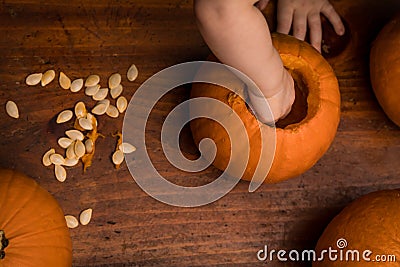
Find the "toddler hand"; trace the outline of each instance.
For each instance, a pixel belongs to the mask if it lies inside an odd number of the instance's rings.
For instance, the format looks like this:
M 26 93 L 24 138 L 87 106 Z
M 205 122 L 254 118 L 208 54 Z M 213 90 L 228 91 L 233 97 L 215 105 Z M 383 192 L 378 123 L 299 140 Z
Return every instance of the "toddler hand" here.
M 279 0 L 277 10 L 277 19 L 278 23 L 277 27 L 277 31 L 281 33 L 288 34 L 293 23 L 293 36 L 301 40 L 304 40 L 308 27 L 310 31 L 310 43 L 321 53 L 321 45 L 322 33 L 320 15 L 321 12 L 332 24 L 337 34 L 342 35 L 344 34 L 345 28 L 338 14 L 328 0 Z
M 290 113 L 292 105 L 295 99 L 294 81 L 290 75 L 285 69 L 282 84 L 282 89 L 277 93 L 269 98 L 265 98 L 255 93 L 250 90 L 248 91 L 251 104 L 254 110 L 257 114 L 261 122 L 268 124 L 275 122 L 285 117 Z M 268 103 L 272 114 L 267 110 L 265 103 L 265 99 Z
M 277 15 L 277 32 L 288 34 L 293 25 L 293 36 L 304 41 L 308 27 L 310 31 L 310 43 L 321 53 L 322 28 L 321 27 L 320 13 L 326 16 L 328 20 L 332 23 L 336 33 L 339 35 L 343 35 L 345 31 L 345 28 L 338 14 L 328 0 L 278 0 Z M 256 5 L 260 10 L 264 10 L 270 0 L 261 0 Z

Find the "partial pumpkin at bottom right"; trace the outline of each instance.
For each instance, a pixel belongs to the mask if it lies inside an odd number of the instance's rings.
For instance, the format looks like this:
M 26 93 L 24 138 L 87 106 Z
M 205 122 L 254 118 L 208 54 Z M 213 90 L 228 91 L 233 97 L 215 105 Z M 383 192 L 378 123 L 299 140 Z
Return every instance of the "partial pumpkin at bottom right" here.
M 328 225 L 321 236 L 316 246 L 316 254 L 318 258 L 313 263 L 312 267 L 360 267 L 369 266 L 390 267 L 399 266 L 400 258 L 400 189 L 393 190 L 383 190 L 370 193 L 357 199 L 344 208 Z

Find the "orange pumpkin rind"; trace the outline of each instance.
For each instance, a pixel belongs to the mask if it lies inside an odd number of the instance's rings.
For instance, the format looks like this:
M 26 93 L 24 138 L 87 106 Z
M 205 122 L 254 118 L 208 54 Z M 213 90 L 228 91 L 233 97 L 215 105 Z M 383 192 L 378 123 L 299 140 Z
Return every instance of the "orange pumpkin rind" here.
M 330 247 L 335 250 L 341 249 L 344 256 L 342 261 L 339 260 L 335 261 L 329 260 L 327 253 L 322 261 L 314 261 L 312 267 L 353 267 L 376 266 L 383 267 L 398 266 L 397 262 L 400 255 L 400 212 L 398 208 L 400 204 L 400 189 L 395 189 L 391 190 L 383 190 L 372 192 L 360 197 L 349 204 L 330 222 L 319 239 L 317 243 L 315 251 L 319 255 Z M 346 258 L 349 252 L 358 250 L 359 261 Z M 374 257 L 378 255 L 391 256 L 391 260 L 377 262 Z M 370 261 L 363 260 L 363 253 L 367 250 L 372 251 L 371 255 L 367 254 Z M 345 246 L 338 246 L 340 240 L 345 241 Z
M 68 267 L 72 265 L 72 244 L 68 228 L 67 227 L 62 209 L 52 195 L 40 186 L 32 179 L 20 173 L 10 170 L 0 169 L 0 228 L 9 241 L 6 247 L 2 243 L 3 259 L 0 259 L 0 265 L 5 267 L 22 266 L 28 267 L 45 266 L 51 266 Z
M 390 21 L 379 33 L 372 45 L 370 53 L 370 78 L 373 90 L 380 105 L 388 117 L 396 124 L 400 127 L 400 93 L 399 89 L 400 83 L 400 66 L 399 68 L 400 58 L 399 48 L 400 40 L 400 13 Z
M 298 122 L 287 125 L 282 128 L 276 128 L 276 148 L 272 165 L 264 183 L 274 183 L 298 176 L 312 167 L 324 154 L 330 146 L 336 134 L 340 118 L 340 93 L 337 79 L 330 65 L 315 49 L 305 42 L 300 41 L 293 37 L 286 35 L 273 33 L 272 38 L 273 44 L 278 51 L 285 66 L 299 84 L 303 84 L 308 92 L 307 101 L 307 115 Z M 241 178 L 245 180 L 251 180 L 260 158 L 261 144 L 260 131 L 270 130 L 271 126 L 262 124 L 260 130 L 258 127 L 259 123 L 242 98 L 237 98 L 233 101 L 229 100 L 232 96 L 231 91 L 225 88 L 212 84 L 201 83 L 192 85 L 191 97 L 209 97 L 214 98 L 230 106 L 240 117 L 246 128 L 250 144 L 250 154 L 246 170 Z M 212 165 L 224 171 L 231 156 L 229 136 L 218 123 L 204 118 L 199 118 L 191 121 L 191 128 L 194 141 L 198 145 L 203 138 L 212 138 L 217 147 L 217 154 Z M 236 87 L 244 86 L 239 82 Z

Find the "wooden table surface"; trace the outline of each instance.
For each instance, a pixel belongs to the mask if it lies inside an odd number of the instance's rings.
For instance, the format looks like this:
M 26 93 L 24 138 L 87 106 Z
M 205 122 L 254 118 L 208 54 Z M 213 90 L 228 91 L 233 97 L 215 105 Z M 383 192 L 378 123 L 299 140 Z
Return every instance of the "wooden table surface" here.
M 369 46 L 379 30 L 400 7 L 400 1 L 354 1 L 338 0 L 332 2 L 349 25 L 352 39 L 345 51 L 329 60 L 339 79 L 342 102 L 342 114 L 337 136 L 328 152 L 311 170 L 296 178 L 279 184 L 264 185 L 254 193 L 247 192 L 248 182 L 241 182 L 227 195 L 214 203 L 196 208 L 183 208 L 170 206 L 153 199 L 140 189 L 131 176 L 125 164 L 117 171 L 109 160 L 116 141 L 112 134 L 122 127 L 123 116 L 113 119 L 103 116 L 99 118 L 99 129 L 106 137 L 99 140 L 93 164 L 84 175 L 81 166 L 68 168 L 68 179 L 62 184 L 54 178 L 52 168 L 46 168 L 41 163 L 42 154 L 51 147 L 57 147 L 56 142 L 68 125 L 56 125 L 53 117 L 82 99 L 90 106 L 95 103 L 81 92 L 74 93 L 61 89 L 56 81 L 47 86 L 28 87 L 23 81 L 28 74 L 53 69 L 63 71 L 73 78 L 85 77 L 92 73 L 100 75 L 103 83 L 112 72 L 125 73 L 130 64 L 135 63 L 139 70 L 139 78 L 131 84 L 123 75 L 124 95 L 129 99 L 147 78 L 166 67 L 188 61 L 205 59 L 209 52 L 195 25 L 191 0 L 139 0 L 55 1 L 13 0 L 0 3 L 0 104 L 4 105 L 7 100 L 13 100 L 19 105 L 21 117 L 17 120 L 7 117 L 3 107 L 0 116 L 0 166 L 16 169 L 30 175 L 55 196 L 66 214 L 78 215 L 82 209 L 93 207 L 93 218 L 89 225 L 70 230 L 73 243 L 73 266 L 259 266 L 266 265 L 257 260 L 256 253 L 266 245 L 272 249 L 313 249 L 326 224 L 349 202 L 361 195 L 374 190 L 400 187 L 400 129 L 387 119 L 374 97 L 369 80 L 368 67 Z M 176 90 L 162 99 L 153 112 L 146 131 L 149 151 L 156 166 L 174 183 L 194 186 L 206 183 L 221 174 L 213 166 L 198 174 L 187 174 L 177 170 L 168 163 L 160 151 L 160 129 L 163 119 L 174 106 L 188 98 L 188 87 Z M 198 155 L 189 131 L 186 127 L 182 134 L 182 150 L 189 155 Z M 267 266 L 310 266 L 309 263 L 285 264 L 274 261 Z M 274 8 L 270 6 L 266 12 L 273 26 Z

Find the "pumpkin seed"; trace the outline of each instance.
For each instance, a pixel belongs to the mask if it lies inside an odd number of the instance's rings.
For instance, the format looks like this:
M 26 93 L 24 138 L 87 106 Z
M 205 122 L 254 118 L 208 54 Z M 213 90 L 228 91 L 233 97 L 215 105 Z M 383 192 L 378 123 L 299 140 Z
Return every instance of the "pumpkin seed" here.
M 120 96 L 117 100 L 116 105 L 120 113 L 123 113 L 126 109 L 128 104 L 127 100 L 124 96 Z
M 59 154 L 55 153 L 49 156 L 50 162 L 55 165 L 61 165 L 65 163 L 65 160 L 63 156 Z
M 77 140 L 75 143 L 74 148 L 75 155 L 79 158 L 83 157 L 84 154 L 85 156 L 85 146 L 81 140 Z
M 79 217 L 79 220 L 82 225 L 86 225 L 90 222 L 92 215 L 93 210 L 90 208 L 87 209 L 82 211 Z
M 118 165 L 122 163 L 124 159 L 124 155 L 122 151 L 118 149 L 118 150 L 115 151 L 112 156 L 112 160 L 115 165 Z
M 92 140 L 91 139 L 87 139 L 85 142 L 85 147 L 86 153 L 92 153 L 94 144 Z
M 93 128 L 92 122 L 86 118 L 79 118 L 78 122 L 81 127 L 85 130 L 92 130 Z
M 75 157 L 73 158 L 69 158 L 65 159 L 65 163 L 63 165 L 68 167 L 72 167 L 78 164 L 79 160 L 79 159 Z
M 125 142 L 121 143 L 118 147 L 119 151 L 120 150 L 124 153 L 128 154 L 133 152 L 136 151 L 136 147 L 128 143 Z
M 111 105 L 110 104 L 106 111 L 106 114 L 111 117 L 113 118 L 117 118 L 119 116 L 119 112 L 117 108 L 115 106 Z
M 110 89 L 106 88 L 100 88 L 97 92 L 97 93 L 92 96 L 93 100 L 98 101 L 102 100 L 106 98 L 108 94 L 108 90 Z
M 53 81 L 55 77 L 55 71 L 53 70 L 49 70 L 47 71 L 43 74 L 43 75 L 41 79 L 41 85 L 44 86 L 45 86 Z
M 84 138 L 84 137 L 83 133 L 75 129 L 71 130 L 67 130 L 65 133 L 67 136 L 73 140 L 78 140 L 82 141 Z
M 41 73 L 35 73 L 28 75 L 26 78 L 25 83 L 30 86 L 33 86 L 39 84 L 42 78 L 43 74 Z
M 112 136 L 117 136 L 118 138 L 117 140 L 116 151 L 113 153 L 112 160 L 114 164 L 116 169 L 119 169 L 120 167 L 121 162 L 122 164 L 124 154 L 123 153 L 118 147 L 122 144 L 122 133 L 118 132 Z
M 85 86 L 88 87 L 90 87 L 96 85 L 100 82 L 100 77 L 97 75 L 92 75 L 88 76 L 85 82 Z
M 133 81 L 137 78 L 138 74 L 138 70 L 135 64 L 132 64 L 128 70 L 127 72 L 127 76 L 128 80 L 132 82 Z
M 123 88 L 121 84 L 120 84 L 114 88 L 110 89 L 110 94 L 113 99 L 115 99 L 120 96 L 123 90 Z
M 102 115 L 106 112 L 107 108 L 108 107 L 104 104 L 98 104 L 92 109 L 92 113 L 98 115 Z
M 93 86 L 86 87 L 85 92 L 86 95 L 89 96 L 93 96 L 99 91 L 100 87 L 100 86 L 98 83 L 97 85 L 93 85 Z
M 68 228 L 72 229 L 78 227 L 79 223 L 76 217 L 75 217 L 71 215 L 66 215 L 65 217 L 66 223 Z
M 65 110 L 61 112 L 60 112 L 56 120 L 56 121 L 58 124 L 66 122 L 70 120 L 73 116 L 73 112 L 70 110 Z
M 60 71 L 59 78 L 59 83 L 62 88 L 67 90 L 70 89 L 71 85 L 71 81 L 70 78 L 67 77 L 65 73 L 61 72 Z
M 55 175 L 58 181 L 63 182 L 66 180 L 66 171 L 64 167 L 60 165 L 55 165 Z
M 92 113 L 96 115 L 101 115 L 105 113 L 110 105 L 110 101 L 108 99 L 104 99 L 104 100 L 99 101 L 96 106 L 92 109 Z
M 112 89 L 118 86 L 119 84 L 120 86 L 121 80 L 121 75 L 119 73 L 115 73 L 113 74 L 109 77 L 108 84 L 109 88 Z
M 75 110 L 75 115 L 77 118 L 81 118 L 86 116 L 87 113 L 85 105 L 83 102 L 78 102 L 75 106 L 74 112 Z
M 43 165 L 47 167 L 51 165 L 53 163 L 50 160 L 50 155 L 54 154 L 56 149 L 52 148 L 50 149 L 46 152 L 45 153 L 43 156 L 42 161 Z
M 83 86 L 84 82 L 85 81 L 81 78 L 77 79 L 74 79 L 76 80 L 72 81 L 70 88 L 71 92 L 77 92 L 81 90 Z
M 66 154 L 66 158 L 69 159 L 76 159 L 77 157 L 75 153 L 75 140 L 72 144 L 71 142 L 71 145 L 67 147 Z
M 17 119 L 18 117 L 19 119 L 19 111 L 17 106 L 15 102 L 10 100 L 8 102 L 7 100 L 6 107 L 6 111 L 9 116 Z
M 71 139 L 66 137 L 62 137 L 58 139 L 58 143 L 60 146 L 61 147 L 65 149 L 69 147 L 69 146 L 75 141 Z

